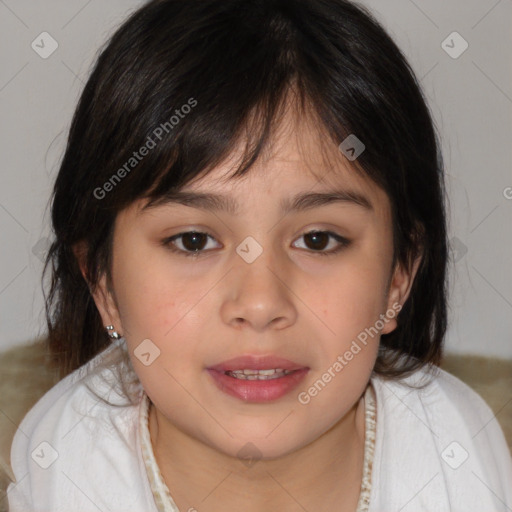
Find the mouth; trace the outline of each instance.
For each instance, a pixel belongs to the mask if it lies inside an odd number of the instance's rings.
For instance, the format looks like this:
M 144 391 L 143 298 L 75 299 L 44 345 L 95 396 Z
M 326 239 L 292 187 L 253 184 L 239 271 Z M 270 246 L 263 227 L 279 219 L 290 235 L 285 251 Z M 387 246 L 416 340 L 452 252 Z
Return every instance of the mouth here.
M 206 369 L 217 388 L 225 394 L 245 402 L 260 403 L 278 400 L 292 391 L 303 379 L 309 371 L 308 367 L 287 359 L 273 356 L 254 356 L 248 355 L 229 360 Z

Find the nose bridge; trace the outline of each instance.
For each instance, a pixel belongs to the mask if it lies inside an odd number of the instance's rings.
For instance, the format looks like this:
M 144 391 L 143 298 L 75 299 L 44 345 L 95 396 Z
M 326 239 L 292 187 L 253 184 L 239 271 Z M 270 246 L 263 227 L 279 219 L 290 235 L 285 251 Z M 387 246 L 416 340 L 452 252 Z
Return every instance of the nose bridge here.
M 271 247 L 264 247 L 254 240 L 246 239 L 237 248 L 233 263 L 234 267 L 229 279 L 229 290 L 222 305 L 224 321 L 228 323 L 246 323 L 259 330 L 263 329 L 272 322 L 283 326 L 295 320 L 295 308 L 286 281 L 287 277 L 279 264 L 280 258 Z
M 243 292 L 243 288 L 250 288 L 251 294 L 261 293 L 268 294 L 281 292 L 282 282 L 277 276 L 279 273 L 278 263 L 279 257 L 268 242 L 264 246 L 251 237 L 247 237 L 237 248 L 237 253 L 235 259 L 236 288 L 239 294 Z

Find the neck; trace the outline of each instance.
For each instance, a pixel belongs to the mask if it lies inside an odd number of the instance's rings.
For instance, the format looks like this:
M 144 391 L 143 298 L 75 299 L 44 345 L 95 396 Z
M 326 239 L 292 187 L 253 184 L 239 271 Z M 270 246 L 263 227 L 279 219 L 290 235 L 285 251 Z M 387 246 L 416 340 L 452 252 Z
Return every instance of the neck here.
M 361 483 L 364 457 L 365 423 L 364 399 L 362 397 L 345 416 L 313 442 L 295 451 L 277 459 L 262 459 L 247 467 L 239 459 L 220 452 L 176 428 L 152 404 L 149 416 L 149 427 L 155 458 L 173 499 L 180 510 L 205 512 L 241 510 L 253 512 L 274 508 L 284 512 L 303 510 L 351 512 L 356 510 Z

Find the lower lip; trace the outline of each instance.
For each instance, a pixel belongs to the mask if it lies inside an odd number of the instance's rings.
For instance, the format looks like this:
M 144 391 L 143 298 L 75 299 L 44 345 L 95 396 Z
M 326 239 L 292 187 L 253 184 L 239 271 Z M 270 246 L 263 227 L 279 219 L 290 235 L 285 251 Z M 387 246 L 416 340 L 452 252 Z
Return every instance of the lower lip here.
M 281 398 L 294 389 L 302 381 L 309 370 L 308 367 L 295 371 L 285 376 L 273 379 L 265 380 L 244 380 L 235 378 L 219 371 L 208 369 L 209 374 L 213 377 L 215 383 L 220 390 L 229 395 L 247 402 L 259 403 L 268 402 Z

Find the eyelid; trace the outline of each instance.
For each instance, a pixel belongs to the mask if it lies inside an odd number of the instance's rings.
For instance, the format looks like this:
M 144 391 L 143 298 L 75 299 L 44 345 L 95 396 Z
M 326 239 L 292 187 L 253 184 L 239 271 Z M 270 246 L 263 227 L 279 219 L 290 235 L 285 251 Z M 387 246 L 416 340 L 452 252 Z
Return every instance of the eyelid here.
M 314 233 L 322 233 L 328 235 L 332 239 L 336 240 L 338 244 L 336 248 L 328 250 L 315 251 L 311 249 L 303 249 L 307 251 L 312 254 L 319 255 L 335 255 L 343 249 L 347 247 L 351 244 L 351 240 L 344 237 L 333 231 L 324 229 L 311 229 L 303 232 L 297 239 L 301 239 L 306 235 Z
M 206 230 L 202 228 L 200 229 L 190 229 L 182 231 L 174 235 L 165 238 L 161 241 L 161 245 L 168 248 L 173 252 L 186 256 L 198 257 L 211 251 L 211 249 L 207 250 L 195 251 L 186 251 L 175 247 L 173 243 L 175 239 L 178 239 L 184 235 L 191 233 L 203 234 L 212 239 L 216 240 L 215 236 Z

